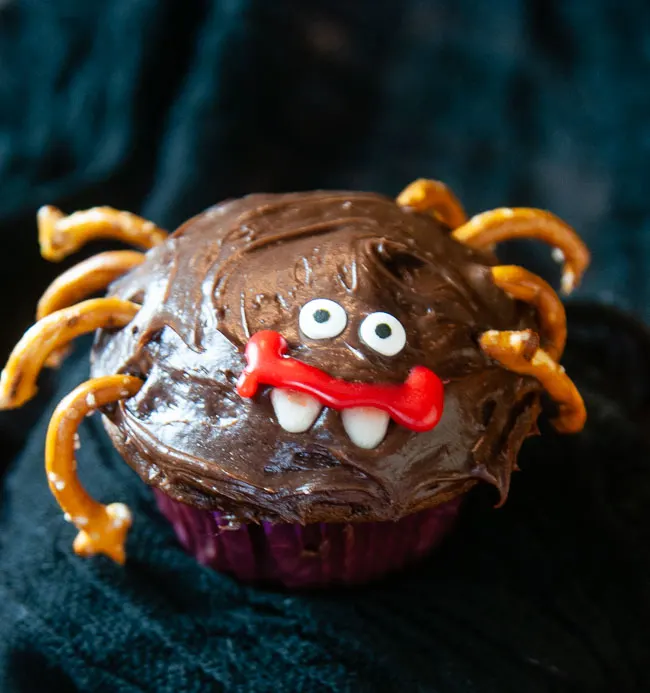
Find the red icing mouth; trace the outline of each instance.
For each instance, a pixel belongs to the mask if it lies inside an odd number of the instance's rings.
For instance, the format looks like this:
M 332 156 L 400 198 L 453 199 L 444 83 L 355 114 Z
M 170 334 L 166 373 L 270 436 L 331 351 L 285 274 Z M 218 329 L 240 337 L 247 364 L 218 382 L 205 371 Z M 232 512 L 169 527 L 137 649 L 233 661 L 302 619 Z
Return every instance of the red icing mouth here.
M 402 385 L 356 383 L 333 377 L 319 369 L 286 355 L 289 347 L 283 336 L 276 332 L 265 330 L 257 333 L 251 337 L 246 346 L 245 353 L 247 364 L 237 383 L 237 391 L 244 399 L 253 397 L 261 384 L 290 389 L 314 396 L 324 405 L 336 410 L 354 407 L 373 407 L 387 412 L 396 423 L 416 432 L 424 432 L 435 428 L 442 414 L 444 395 L 442 382 L 432 371 L 422 366 L 415 366 Z

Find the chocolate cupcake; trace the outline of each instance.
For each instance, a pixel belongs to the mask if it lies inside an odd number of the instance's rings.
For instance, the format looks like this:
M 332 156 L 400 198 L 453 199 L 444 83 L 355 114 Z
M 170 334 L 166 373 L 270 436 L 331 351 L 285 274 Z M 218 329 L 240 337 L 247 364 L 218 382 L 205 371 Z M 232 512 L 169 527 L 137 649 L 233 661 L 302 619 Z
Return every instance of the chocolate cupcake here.
M 38 319 L 12 353 L 0 383 L 0 402 L 4 409 L 19 406 L 33 396 L 39 370 L 60 361 L 67 343 L 79 334 L 97 331 L 91 358 L 91 377 L 58 406 L 48 430 L 46 461 L 49 485 L 69 520 L 80 530 L 73 547 L 81 555 L 104 553 L 121 563 L 131 516 L 124 504 L 101 505 L 87 495 L 76 477 L 74 454 L 77 427 L 89 412 L 100 410 L 108 435 L 127 463 L 152 487 L 160 510 L 172 524 L 181 543 L 203 563 L 245 579 L 303 586 L 364 582 L 401 567 L 429 551 L 452 526 L 463 495 L 477 483 L 491 483 L 504 503 L 521 442 L 535 431 L 543 395 L 555 402 L 558 431 L 580 431 L 586 414 L 579 394 L 559 363 L 567 333 L 563 305 L 549 284 L 520 267 L 499 265 L 491 249 L 508 238 L 531 237 L 548 242 L 564 260 L 563 289 L 569 293 L 588 264 L 588 253 L 574 231 L 551 213 L 529 209 L 498 209 L 467 220 L 459 203 L 443 184 L 418 180 L 396 199 L 360 192 L 318 192 L 249 196 L 217 205 L 188 221 L 170 236 L 139 217 L 103 207 L 65 217 L 49 206 L 39 212 L 39 236 L 44 257 L 58 261 L 92 238 L 111 237 L 135 244 L 149 252 L 117 251 L 100 254 L 67 271 L 50 287 L 39 304 Z M 108 290 L 105 298 L 87 299 L 100 290 Z

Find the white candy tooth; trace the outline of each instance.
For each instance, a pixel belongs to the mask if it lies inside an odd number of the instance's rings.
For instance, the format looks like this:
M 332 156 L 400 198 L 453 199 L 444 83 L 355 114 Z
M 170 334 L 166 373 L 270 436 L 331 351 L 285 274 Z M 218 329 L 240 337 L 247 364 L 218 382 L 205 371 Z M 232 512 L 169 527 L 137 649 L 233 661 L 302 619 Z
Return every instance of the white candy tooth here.
M 372 449 L 378 446 L 382 442 L 385 437 L 390 417 L 388 413 L 373 407 L 353 407 L 355 408 L 344 409 L 341 414 L 343 426 L 351 441 L 357 446 L 366 449 Z
M 286 432 L 299 433 L 308 430 L 319 415 L 323 407 L 319 401 L 310 395 L 298 392 L 294 390 L 279 388 L 274 388 L 270 395 L 273 408 L 279 424 Z

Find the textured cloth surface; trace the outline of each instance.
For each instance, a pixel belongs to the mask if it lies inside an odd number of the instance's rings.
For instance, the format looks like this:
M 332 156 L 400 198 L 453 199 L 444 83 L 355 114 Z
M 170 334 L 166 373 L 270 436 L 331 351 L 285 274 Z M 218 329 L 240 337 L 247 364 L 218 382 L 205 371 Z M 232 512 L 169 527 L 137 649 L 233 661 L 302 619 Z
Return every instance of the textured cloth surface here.
M 650 4 L 641 0 L 613 3 L 606 0 L 354 0 L 1 0 L 0 5 L 0 288 L 8 299 L 0 303 L 0 350 L 4 355 L 33 319 L 34 305 L 48 280 L 98 246 L 58 266 L 38 259 L 34 214 L 39 205 L 50 202 L 70 211 L 102 203 L 142 213 L 168 229 L 220 199 L 253 191 L 281 191 L 319 187 L 362 188 L 394 194 L 416 176 L 440 177 L 452 186 L 472 213 L 502 205 L 546 206 L 576 226 L 594 251 L 594 263 L 578 296 L 617 304 L 650 320 L 650 199 L 646 187 L 650 144 Z M 5 481 L 0 502 L 0 689 L 2 693 L 51 691 L 565 691 L 649 691 L 649 512 L 650 343 L 642 330 L 600 308 L 575 313 L 567 365 L 587 394 L 591 419 L 585 435 L 559 439 L 550 434 L 527 443 L 508 506 L 493 512 L 488 490 L 474 493 L 451 540 L 421 567 L 386 583 L 355 591 L 301 597 L 244 587 L 197 565 L 183 554 L 145 489 L 109 448 L 98 420 L 85 424 L 80 459 L 82 477 L 102 500 L 127 500 L 136 512 L 128 566 L 123 570 L 102 559 L 84 561 L 71 555 L 72 528 L 64 522 L 46 486 L 42 463 L 45 421 L 55 402 L 88 374 L 83 348 L 58 377 L 46 373 L 38 400 L 21 411 L 0 414 L 0 469 L 21 445 L 32 422 L 43 416 Z M 502 253 L 552 279 L 558 274 L 545 247 L 521 243 Z
M 508 504 L 498 511 L 491 508 L 496 499 L 487 488 L 472 493 L 450 538 L 428 560 L 399 576 L 361 589 L 302 595 L 243 586 L 198 564 L 181 550 L 171 530 L 156 510 L 151 494 L 110 448 L 97 416 L 84 425 L 79 461 L 82 477 L 102 501 L 128 501 L 136 515 L 128 544 L 129 562 L 123 569 L 102 558 L 83 560 L 70 551 L 74 530 L 63 518 L 48 490 L 43 469 L 44 422 L 39 425 L 8 476 L 0 516 L 0 605 L 0 688 L 3 692 L 64 691 L 400 691 L 531 693 L 546 691 L 629 692 L 649 690 L 647 667 L 650 649 L 649 539 L 650 475 L 648 335 L 600 309 L 595 316 L 586 310 L 573 315 L 574 334 L 566 362 L 586 395 L 591 418 L 586 432 L 576 437 L 558 437 L 545 429 L 543 437 L 527 441 Z M 66 367 L 59 395 L 69 390 L 88 373 L 84 350 Z

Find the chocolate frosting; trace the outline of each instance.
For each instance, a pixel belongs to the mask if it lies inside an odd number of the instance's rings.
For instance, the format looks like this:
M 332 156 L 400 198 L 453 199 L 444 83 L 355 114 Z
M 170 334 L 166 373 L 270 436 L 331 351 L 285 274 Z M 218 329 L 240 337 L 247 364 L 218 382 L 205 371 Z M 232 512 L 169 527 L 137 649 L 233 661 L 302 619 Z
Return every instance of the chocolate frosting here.
M 150 251 L 145 262 L 111 286 L 109 294 L 140 303 L 142 308 L 132 323 L 120 331 L 100 331 L 93 350 L 92 376 L 129 372 L 146 380 L 138 395 L 105 411 L 105 427 L 119 451 L 145 482 L 192 506 L 223 510 L 233 523 L 262 520 L 302 522 L 394 519 L 450 499 L 481 480 L 495 485 L 504 501 L 519 447 L 536 426 L 541 388 L 536 380 L 511 373 L 483 356 L 476 339 L 485 329 L 538 329 L 535 313 L 528 306 L 513 300 L 492 283 L 489 268 L 497 262 L 492 255 L 467 248 L 450 237 L 449 229 L 433 217 L 400 208 L 393 200 L 375 194 L 352 192 L 311 192 L 279 195 L 252 195 L 217 205 L 185 223 L 164 244 Z M 357 382 L 403 383 L 413 365 L 427 366 L 445 382 L 444 414 L 434 430 L 418 434 L 391 422 L 386 437 L 374 450 L 354 446 L 343 428 L 340 413 L 325 407 L 308 432 L 291 434 L 278 425 L 266 386 L 252 399 L 241 398 L 234 386 L 245 365 L 244 349 L 249 337 L 260 330 L 274 330 L 286 337 L 291 355 L 334 376 Z M 335 338 L 314 341 L 301 334 L 298 321 L 300 308 L 314 297 L 335 300 L 349 316 L 345 330 Z M 364 317 L 379 310 L 397 317 L 406 330 L 407 346 L 390 358 L 372 351 L 359 339 L 359 326 Z

